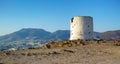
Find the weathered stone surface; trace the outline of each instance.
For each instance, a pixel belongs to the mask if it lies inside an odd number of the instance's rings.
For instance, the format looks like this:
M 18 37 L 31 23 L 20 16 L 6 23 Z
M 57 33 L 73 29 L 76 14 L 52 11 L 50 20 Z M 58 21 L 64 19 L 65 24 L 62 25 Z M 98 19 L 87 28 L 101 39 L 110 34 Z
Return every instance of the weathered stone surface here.
M 79 39 L 92 40 L 93 38 L 93 18 L 89 16 L 76 16 L 71 19 L 70 33 L 70 40 L 75 40 Z

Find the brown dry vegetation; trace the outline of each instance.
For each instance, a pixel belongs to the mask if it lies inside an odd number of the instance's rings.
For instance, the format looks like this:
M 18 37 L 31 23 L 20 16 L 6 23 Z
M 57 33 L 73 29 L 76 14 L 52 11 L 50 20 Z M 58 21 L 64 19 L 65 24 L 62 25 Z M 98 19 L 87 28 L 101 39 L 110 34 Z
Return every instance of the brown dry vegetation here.
M 43 46 L 39 49 L 32 49 L 24 50 L 14 51 L 10 51 L 0 52 L 0 62 L 7 64 L 120 64 L 120 40 L 110 41 L 94 41 L 78 40 L 74 41 L 64 40 L 66 41 L 52 42 L 47 44 Z

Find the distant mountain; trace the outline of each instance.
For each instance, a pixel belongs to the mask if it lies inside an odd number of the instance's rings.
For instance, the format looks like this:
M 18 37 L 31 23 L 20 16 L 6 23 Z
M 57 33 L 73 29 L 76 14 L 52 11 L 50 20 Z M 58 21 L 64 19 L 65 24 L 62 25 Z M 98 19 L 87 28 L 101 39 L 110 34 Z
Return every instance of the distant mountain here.
M 58 30 L 54 32 L 49 36 L 49 39 L 51 39 L 51 38 L 55 40 L 65 40 L 69 39 L 70 35 L 70 31 L 68 30 Z
M 19 40 L 27 40 L 31 39 L 38 40 L 38 39 L 43 40 L 44 39 L 51 34 L 51 33 L 42 29 L 35 29 L 29 28 L 26 28 L 22 29 L 13 33 L 3 36 L 0 37 L 0 41 L 5 42 L 9 42 Z
M 48 41 L 51 40 L 55 40 L 53 41 L 60 40 L 65 40 L 69 39 L 70 35 L 70 31 L 68 30 L 58 30 L 52 33 L 44 30 L 42 29 L 35 29 L 29 28 L 26 28 L 22 29 L 13 33 L 3 36 L 0 37 L 0 42 L 9 42 L 21 40 L 26 40 L 24 41 L 29 40 L 44 40 L 42 41 L 46 40 Z M 117 31 L 109 31 L 101 33 L 97 32 L 94 32 L 94 37 L 107 40 L 117 39 L 120 38 L 120 30 L 115 30 Z
M 109 31 L 101 33 L 98 35 L 101 39 L 108 40 L 120 39 L 120 30 L 116 30 L 112 31 Z

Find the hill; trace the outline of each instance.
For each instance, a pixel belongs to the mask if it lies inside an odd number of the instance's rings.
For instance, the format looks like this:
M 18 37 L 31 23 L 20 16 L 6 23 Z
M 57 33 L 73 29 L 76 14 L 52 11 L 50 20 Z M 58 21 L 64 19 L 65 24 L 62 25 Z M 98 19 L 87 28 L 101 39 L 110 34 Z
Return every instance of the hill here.
M 112 40 L 119 39 L 120 37 L 120 30 L 117 30 L 113 31 L 109 31 L 101 33 L 100 33 L 99 37 L 105 40 Z
M 63 40 L 65 41 L 51 42 L 47 44 L 42 46 L 42 48 L 34 49 L 21 50 L 13 51 L 4 51 L 0 52 L 0 58 L 1 64 L 120 64 L 120 40 L 109 41 L 99 40 L 101 41 L 89 40 L 90 41 L 86 40 L 77 40 L 73 41 L 67 40 Z

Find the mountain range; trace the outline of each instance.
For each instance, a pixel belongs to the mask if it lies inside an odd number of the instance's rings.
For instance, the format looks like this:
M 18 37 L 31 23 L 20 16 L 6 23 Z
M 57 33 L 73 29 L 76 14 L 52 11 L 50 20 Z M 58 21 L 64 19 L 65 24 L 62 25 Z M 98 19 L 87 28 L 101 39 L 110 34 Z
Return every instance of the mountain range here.
M 18 31 L 14 32 L 13 33 L 2 36 L 0 36 L 0 43 L 3 42 L 9 42 L 18 41 L 25 40 L 23 41 L 30 40 L 36 40 L 37 41 L 41 40 L 45 41 L 43 40 L 48 41 L 53 40 L 54 41 L 61 40 L 65 40 L 69 39 L 70 35 L 70 30 L 58 30 L 52 33 L 43 29 L 39 29 L 29 28 L 24 28 Z M 119 39 L 120 37 L 120 30 L 116 30 L 112 31 L 108 31 L 100 33 L 101 32 L 94 32 L 94 38 L 98 38 L 102 39 L 107 40 Z
M 51 41 L 55 41 L 68 40 L 70 36 L 70 30 L 58 30 L 52 33 L 43 29 L 26 28 L 24 28 L 20 30 L 3 36 L 0 36 L 0 51 L 16 50 L 24 49 L 33 48 L 38 48 L 47 43 Z M 109 40 L 120 39 L 120 30 L 113 30 L 115 31 L 110 31 L 99 33 L 101 32 L 94 32 L 94 39 L 98 39 Z

